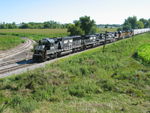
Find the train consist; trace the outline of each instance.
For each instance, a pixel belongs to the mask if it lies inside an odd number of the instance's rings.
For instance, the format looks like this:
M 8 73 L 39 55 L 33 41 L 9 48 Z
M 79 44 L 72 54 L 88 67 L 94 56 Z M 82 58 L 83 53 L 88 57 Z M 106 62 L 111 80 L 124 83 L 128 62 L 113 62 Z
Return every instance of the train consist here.
M 109 43 L 122 39 L 131 37 L 131 36 L 143 33 L 148 32 L 150 31 L 150 28 L 147 28 L 143 29 L 135 29 L 130 31 L 108 32 L 107 32 L 103 34 L 97 34 L 81 36 L 72 36 L 57 38 L 45 38 L 39 41 L 37 47 L 36 45 L 34 49 L 33 60 L 37 62 L 38 61 L 44 61 L 48 59 L 52 59 L 63 55 L 64 54 L 69 53 L 73 53 L 79 51 L 85 50 L 85 49 L 94 47 L 105 44 Z

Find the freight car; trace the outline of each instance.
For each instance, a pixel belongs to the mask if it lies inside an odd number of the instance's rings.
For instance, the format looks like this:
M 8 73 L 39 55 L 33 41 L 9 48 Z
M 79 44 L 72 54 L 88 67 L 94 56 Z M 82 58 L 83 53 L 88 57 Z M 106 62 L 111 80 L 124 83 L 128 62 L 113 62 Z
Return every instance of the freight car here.
M 144 29 L 138 29 L 127 31 L 112 32 L 101 34 L 97 34 L 81 36 L 72 36 L 56 38 L 45 38 L 39 41 L 37 46 L 34 49 L 33 60 L 36 61 L 44 61 L 48 59 L 52 59 L 68 53 L 71 53 L 83 50 L 89 48 L 90 48 L 101 45 L 109 43 L 122 39 L 130 37 L 134 35 L 140 34 L 142 33 L 149 32 L 150 30 L 150 28 L 146 28 Z

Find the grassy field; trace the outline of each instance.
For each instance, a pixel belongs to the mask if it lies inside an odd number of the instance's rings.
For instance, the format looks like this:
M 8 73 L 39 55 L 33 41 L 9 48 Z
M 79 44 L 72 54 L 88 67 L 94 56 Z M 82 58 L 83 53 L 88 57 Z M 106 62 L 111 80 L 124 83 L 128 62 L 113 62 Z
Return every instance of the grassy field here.
M 117 28 L 99 28 L 99 32 L 101 33 L 105 33 L 105 31 L 110 32 L 116 32 L 117 30 Z
M 145 44 L 140 47 L 139 48 L 137 54 L 138 58 L 142 60 L 142 62 L 147 63 L 145 64 L 150 64 L 150 44 Z
M 26 112 L 41 113 L 67 113 L 88 113 L 98 112 L 111 113 L 121 112 L 130 113 L 145 113 L 150 111 L 150 67 L 142 64 L 134 58 L 134 54 L 137 53 L 139 47 L 144 44 L 148 44 L 150 41 L 150 33 L 140 35 L 136 36 L 131 39 L 126 39 L 106 46 L 105 50 L 106 51 L 102 52 L 102 47 L 96 48 L 83 53 L 60 60 L 48 65 L 44 68 L 37 69 L 20 75 L 3 79 L 0 80 L 0 111 L 3 112 L 8 113 L 12 112 L 17 113 Z
M 23 39 L 19 38 L 21 37 L 7 35 L 0 35 L 0 50 L 6 50 L 14 47 L 24 42 Z
M 63 37 L 69 35 L 69 32 L 68 34 L 67 29 L 0 29 L 0 34 L 3 35 L 11 35 L 23 37 L 28 37 L 34 40 L 39 40 L 46 37 L 52 38 L 50 37 Z

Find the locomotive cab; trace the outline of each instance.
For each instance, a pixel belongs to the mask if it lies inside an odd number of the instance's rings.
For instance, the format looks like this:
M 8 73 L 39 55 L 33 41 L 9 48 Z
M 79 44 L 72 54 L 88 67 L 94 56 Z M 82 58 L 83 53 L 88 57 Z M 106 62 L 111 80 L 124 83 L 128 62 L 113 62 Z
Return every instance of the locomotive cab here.
M 33 60 L 36 61 L 45 61 L 47 59 L 47 55 L 48 55 L 54 52 L 55 48 L 55 40 L 53 39 L 52 39 L 47 38 L 40 40 L 38 44 L 34 49 Z

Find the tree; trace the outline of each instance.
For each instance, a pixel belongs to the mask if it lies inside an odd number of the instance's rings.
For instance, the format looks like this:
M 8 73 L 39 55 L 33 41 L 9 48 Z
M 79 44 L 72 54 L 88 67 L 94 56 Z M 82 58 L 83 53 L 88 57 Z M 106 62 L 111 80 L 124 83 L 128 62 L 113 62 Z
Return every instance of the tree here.
M 138 21 L 140 21 L 144 24 L 144 28 L 148 28 L 149 27 L 149 23 L 148 20 L 147 20 L 143 18 L 142 18 Z
M 25 29 L 29 28 L 29 24 L 23 22 L 23 24 L 22 22 L 19 28 L 24 29 Z
M 123 30 L 126 30 L 133 29 L 137 28 L 137 17 L 135 16 L 131 17 L 127 17 L 129 18 L 125 19 L 124 25 L 123 23 Z
M 118 30 L 116 31 L 122 31 L 122 27 L 120 27 L 116 29 Z
M 80 27 L 73 24 L 70 24 L 68 27 L 68 33 L 69 31 L 71 36 L 78 35 L 83 35 L 84 33 L 84 32 Z
M 150 29 L 150 19 L 148 19 L 149 27 Z
M 107 25 L 106 23 L 105 28 L 108 28 L 108 24 Z
M 63 25 L 57 22 L 53 21 L 46 21 L 48 22 L 44 22 L 44 28 L 54 28 L 52 29 L 58 28 L 62 28 L 63 26 Z
M 85 34 L 83 35 L 91 34 L 95 33 L 97 29 L 96 25 L 94 20 L 91 20 L 89 16 L 83 16 L 85 17 L 80 17 L 79 20 L 75 20 L 73 26 L 72 24 L 69 28 L 68 26 L 68 31 L 69 31 L 71 35 L 78 35 Z
M 83 31 L 84 31 L 86 35 L 88 34 L 92 34 L 91 33 L 93 30 L 94 26 L 96 26 L 95 21 L 90 19 L 90 17 L 88 16 L 83 16 L 85 17 L 80 17 L 79 21 L 81 25 L 82 26 L 80 26 Z M 95 30 L 95 32 L 96 32 L 96 31 Z
M 12 24 L 12 28 L 14 29 L 18 28 L 18 27 L 14 21 Z
M 5 22 L 4 22 L 0 24 L 0 29 L 7 29 L 6 26 Z
M 6 23 L 4 22 L 0 24 L 0 29 L 13 29 L 18 28 L 18 27 L 15 22 L 11 23 Z
M 140 28 L 144 28 L 144 25 L 142 21 L 137 21 L 137 28 L 142 29 Z
M 128 20 L 125 20 L 124 24 L 123 25 L 123 30 L 126 30 L 124 31 L 132 29 L 131 24 Z

